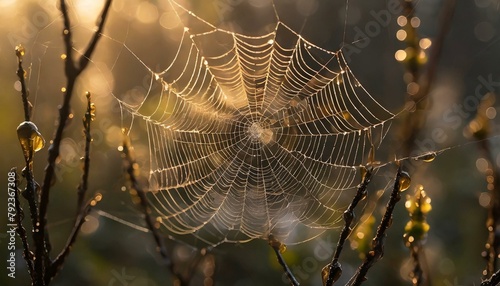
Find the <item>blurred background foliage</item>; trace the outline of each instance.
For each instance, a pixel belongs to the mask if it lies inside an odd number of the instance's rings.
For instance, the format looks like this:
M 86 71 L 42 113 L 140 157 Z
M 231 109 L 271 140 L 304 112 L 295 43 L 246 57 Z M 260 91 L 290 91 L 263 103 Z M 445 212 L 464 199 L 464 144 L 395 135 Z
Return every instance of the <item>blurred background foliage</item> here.
M 83 154 L 83 136 L 81 120 L 85 111 L 85 91 L 91 91 L 97 108 L 97 116 L 94 122 L 89 192 L 102 192 L 103 199 L 90 215 L 60 275 L 55 278 L 52 285 L 168 285 L 172 278 L 159 261 L 151 235 L 141 230 L 142 220 L 127 191 L 118 147 L 121 143 L 120 127 L 129 125 L 131 118 L 122 115 L 114 97 L 122 98 L 147 91 L 150 76 L 138 59 L 153 69 L 161 69 L 176 50 L 176 28 L 180 24 L 166 1 L 114 0 L 103 38 L 90 66 L 81 77 L 72 104 L 73 118 L 66 131 L 59 160 L 56 185 L 52 188 L 49 210 L 49 230 L 55 253 L 63 246 L 73 224 L 76 204 L 76 190 L 81 174 L 80 158 Z M 450 147 L 431 163 L 414 162 L 409 171 L 412 176 L 411 194 L 418 184 L 423 184 L 434 208 L 426 217 L 430 226 L 425 253 L 429 274 L 434 285 L 470 285 L 479 281 L 486 262 L 480 257 L 487 235 L 485 224 L 488 197 L 484 162 L 474 144 L 464 137 L 463 129 L 474 116 L 479 100 L 488 90 L 487 81 L 492 92 L 500 92 L 500 2 L 496 0 L 458 1 L 451 29 L 445 41 L 435 84 L 430 93 L 431 105 L 427 113 L 427 123 L 416 144 L 417 152 L 436 151 Z M 64 49 L 61 35 L 62 20 L 55 0 L 1 0 L 0 85 L 2 93 L 0 108 L 0 145 L 3 151 L 1 162 L 4 179 L 12 166 L 22 168 L 23 160 L 15 130 L 22 120 L 22 107 L 16 75 L 15 45 L 25 45 L 30 99 L 34 106 L 33 120 L 47 141 L 52 137 L 65 80 L 61 55 Z M 398 1 L 369 1 L 351 0 L 346 11 L 346 1 L 307 0 L 274 0 L 280 19 L 308 40 L 326 49 L 335 50 L 341 48 L 344 29 L 346 43 L 353 43 L 369 23 L 377 22 L 381 31 L 368 38 L 368 43 L 349 57 L 350 67 L 367 90 L 384 106 L 394 112 L 401 111 L 406 98 L 405 67 L 395 59 L 395 53 L 406 45 L 395 37 L 398 30 L 397 15 L 392 14 L 388 25 L 381 25 L 375 15 Z M 203 285 L 209 276 L 219 285 L 287 285 L 286 281 L 271 249 L 264 241 L 219 246 L 201 261 L 191 285 Z M 214 25 L 246 34 L 261 34 L 274 29 L 275 18 L 270 0 L 211 0 L 207 1 L 185 1 L 184 5 Z M 367 285 L 409 285 L 409 253 L 402 238 L 409 215 L 401 202 L 396 209 L 393 226 L 389 231 L 384 258 L 369 272 Z M 284 255 L 297 278 L 303 285 L 321 285 L 320 270 L 329 261 L 339 230 L 332 230 L 311 241 L 288 247 Z M 84 50 L 104 1 L 72 0 L 70 5 L 76 51 Z M 417 30 L 422 38 L 435 38 L 439 27 L 440 0 L 423 0 L 416 2 L 416 15 L 420 20 Z M 134 122 L 132 137 L 143 176 L 147 175 L 148 155 L 146 133 L 141 132 L 141 122 Z M 398 148 L 397 134 L 400 123 L 396 119 L 376 159 L 384 162 L 392 161 Z M 494 155 L 496 166 L 500 167 L 498 103 L 494 103 L 490 111 L 491 127 L 488 139 Z M 17 276 L 14 281 L 1 274 L 0 285 L 28 285 L 28 276 L 18 243 Z M 171 242 L 169 248 L 176 260 L 186 264 L 202 250 Z M 359 264 L 358 252 L 347 248 L 343 255 L 344 273 L 340 283 L 345 282 Z M 376 197 L 378 188 L 394 176 L 395 169 L 384 168 L 375 175 L 381 181 L 369 186 L 369 197 Z M 46 160 L 46 148 L 35 157 L 35 177 L 40 180 Z M 6 212 L 1 217 L 0 256 L 6 258 Z M 379 222 L 388 191 L 373 212 Z M 0 201 L 7 203 L 6 192 L 0 192 Z M 138 58 L 124 52 L 125 44 Z

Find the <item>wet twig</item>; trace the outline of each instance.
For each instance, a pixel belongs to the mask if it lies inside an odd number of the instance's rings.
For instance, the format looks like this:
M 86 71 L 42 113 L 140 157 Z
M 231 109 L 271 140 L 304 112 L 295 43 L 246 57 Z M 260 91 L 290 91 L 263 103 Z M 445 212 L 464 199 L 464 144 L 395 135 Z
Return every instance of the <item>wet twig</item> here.
M 59 155 L 61 141 L 63 137 L 63 133 L 70 113 L 70 104 L 76 81 L 80 73 L 86 68 L 92 54 L 99 39 L 100 39 L 112 0 L 106 1 L 101 15 L 98 28 L 88 47 L 79 61 L 81 65 L 77 67 L 72 57 L 73 53 L 71 25 L 70 23 L 69 14 L 65 1 L 61 0 L 60 4 L 64 22 L 63 37 L 66 51 L 65 70 L 67 81 L 64 94 L 63 103 L 59 109 L 59 115 L 58 124 L 55 135 L 49 150 L 48 162 L 45 171 L 45 176 L 41 190 L 41 194 L 39 216 L 39 228 L 40 236 L 45 237 L 46 218 L 46 214 L 49 201 L 49 193 L 55 173 L 56 160 Z
M 481 283 L 481 286 L 496 286 L 500 284 L 500 269 L 493 273 L 490 278 L 486 280 Z
M 292 286 L 299 286 L 300 284 L 297 280 L 288 266 L 286 262 L 281 253 L 285 250 L 286 246 L 272 235 L 269 235 L 268 240 L 270 245 L 274 251 L 280 265 L 282 266 L 283 270 L 286 274 Z
M 19 199 L 19 191 L 18 187 L 19 183 L 18 179 L 17 170 L 16 168 L 11 168 L 10 172 L 14 173 L 14 177 L 15 177 L 13 189 L 14 189 L 14 194 L 16 214 L 15 218 L 17 227 L 16 231 L 21 239 L 23 247 L 23 257 L 27 263 L 28 271 L 33 282 L 35 280 L 34 271 L 33 259 L 33 255 L 30 249 L 26 230 L 23 225 L 22 222 L 24 218 L 24 212 L 21 206 Z
M 69 236 L 65 246 L 61 252 L 51 264 L 49 269 L 47 271 L 45 278 L 46 285 L 48 285 L 52 278 L 56 276 L 59 271 L 62 267 L 74 244 L 82 226 L 86 220 L 86 216 L 91 212 L 91 206 L 95 204 L 99 200 L 95 198 L 82 207 L 71 232 Z
M 27 261 L 32 280 L 32 284 L 37 286 L 48 285 L 61 267 L 73 244 L 91 206 L 95 204 L 96 197 L 84 208 L 82 202 L 87 186 L 89 167 L 89 157 L 90 147 L 86 146 L 85 155 L 86 159 L 81 186 L 78 191 L 79 197 L 78 203 L 79 211 L 74 227 L 66 245 L 53 263 L 49 255 L 51 248 L 47 227 L 47 220 L 46 216 L 49 202 L 49 193 L 54 181 L 56 161 L 59 156 L 60 146 L 70 113 L 70 103 L 77 78 L 86 67 L 101 35 L 111 2 L 111 0 L 106 1 L 100 20 L 99 26 L 88 47 L 79 61 L 78 68 L 72 58 L 73 49 L 71 35 L 69 14 L 65 1 L 61 0 L 60 4 L 64 22 L 63 36 L 67 55 L 65 66 L 65 72 L 67 80 L 63 98 L 63 102 L 59 110 L 59 116 L 58 123 L 54 137 L 48 150 L 48 163 L 45 169 L 45 176 L 41 188 L 35 180 L 32 171 L 34 153 L 43 147 L 44 141 L 35 125 L 30 121 L 31 111 L 31 104 L 28 100 L 29 92 L 25 83 L 25 72 L 22 66 L 22 59 L 25 53 L 24 48 L 20 46 L 16 47 L 16 54 L 18 58 L 18 65 L 17 74 L 20 81 L 25 120 L 18 128 L 18 136 L 25 156 L 26 166 L 22 172 L 27 182 L 26 190 L 23 194 L 29 205 L 33 229 L 32 233 L 34 248 L 34 255 L 30 250 L 26 239 L 26 233 L 22 225 L 22 211 L 18 201 L 16 209 L 18 217 L 18 232 L 23 241 L 24 255 Z M 87 142 L 91 141 L 90 124 L 84 128 Z
M 91 101 L 91 96 L 89 92 L 86 93 L 87 101 L 87 107 L 85 115 L 83 119 L 84 131 L 85 142 L 83 162 L 83 171 L 81 181 L 78 187 L 77 196 L 78 194 L 77 205 L 77 214 L 81 214 L 83 206 L 86 192 L 88 188 L 88 178 L 90 166 L 90 146 L 92 141 L 92 137 L 90 132 L 91 124 L 95 115 L 94 111 L 95 111 L 94 105 Z
M 45 279 L 47 285 L 52 278 L 56 275 L 61 268 L 67 256 L 68 256 L 82 226 L 85 221 L 86 216 L 90 213 L 92 207 L 100 200 L 102 196 L 98 194 L 90 201 L 88 203 L 84 204 L 85 195 L 88 188 L 88 180 L 90 168 L 90 146 L 92 141 L 91 134 L 91 123 L 95 115 L 95 109 L 94 105 L 91 101 L 90 93 L 87 92 L 86 96 L 87 98 L 87 106 L 85 115 L 83 119 L 85 143 L 83 162 L 84 163 L 82 177 L 77 192 L 78 197 L 77 200 L 77 216 L 74 225 L 66 243 L 65 246 L 56 258 L 51 264 L 47 272 Z
M 402 180 L 409 177 L 399 166 L 396 176 L 392 192 L 389 200 L 386 206 L 384 215 L 378 227 L 377 232 L 372 242 L 372 249 L 368 252 L 364 261 L 359 267 L 356 272 L 346 285 L 355 286 L 359 285 L 365 281 L 367 272 L 379 259 L 383 257 L 384 251 L 384 241 L 386 236 L 386 232 L 391 224 L 392 216 L 395 206 L 401 197 L 400 193 L 402 189 Z
M 139 182 L 137 177 L 138 167 L 133 154 L 133 149 L 127 137 L 125 137 L 122 148 L 126 172 L 132 189 L 135 190 L 141 210 L 144 215 L 145 222 L 148 228 L 151 232 L 154 238 L 159 253 L 168 269 L 172 273 L 179 284 L 175 285 L 185 286 L 189 285 L 189 280 L 182 276 L 175 268 L 175 266 L 168 254 L 161 235 L 160 235 L 153 219 L 151 216 L 151 210 L 144 190 Z
M 327 272 L 327 280 L 323 283 L 327 286 L 333 285 L 335 281 L 337 281 L 340 276 L 342 272 L 341 265 L 339 261 L 339 258 L 346 240 L 348 238 L 352 231 L 351 225 L 355 217 L 354 210 L 359 202 L 366 197 L 367 193 L 367 187 L 371 180 L 373 170 L 370 166 L 370 169 L 367 169 L 363 177 L 362 183 L 360 184 L 356 193 L 350 204 L 344 213 L 343 217 L 345 223 L 340 235 L 332 260 L 323 270 L 326 275 Z

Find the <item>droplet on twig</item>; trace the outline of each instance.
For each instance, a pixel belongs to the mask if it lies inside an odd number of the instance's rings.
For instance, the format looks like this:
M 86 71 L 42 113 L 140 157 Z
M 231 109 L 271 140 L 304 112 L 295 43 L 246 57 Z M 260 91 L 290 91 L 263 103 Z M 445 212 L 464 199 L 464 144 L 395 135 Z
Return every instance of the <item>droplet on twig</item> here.
M 23 121 L 17 128 L 17 133 L 25 159 L 27 163 L 31 163 L 33 159 L 34 153 L 40 150 L 44 147 L 45 143 L 44 139 L 38 130 L 37 126 L 33 122 L 29 121 Z
M 329 264 L 324 267 L 323 268 L 321 273 L 322 277 L 323 285 L 325 286 L 330 275 L 330 271 L 332 274 L 332 282 L 335 283 L 340 277 L 342 273 L 342 268 L 339 262 L 335 262 L 333 265 Z
M 21 60 L 22 60 L 23 56 L 24 58 L 25 52 L 25 48 L 20 44 L 15 47 L 16 56 Z
M 405 171 L 401 171 L 401 174 L 399 180 L 399 188 L 400 192 L 402 192 L 406 190 L 410 187 L 411 181 L 410 175 L 406 172 Z
M 277 250 L 279 250 L 280 253 L 284 253 L 286 250 L 286 245 L 280 241 L 272 235 L 269 235 L 268 240 L 269 238 L 269 245 L 273 248 Z
M 433 162 L 437 155 L 435 152 L 431 152 L 424 154 L 414 158 L 416 159 L 414 160 L 420 160 L 424 162 Z

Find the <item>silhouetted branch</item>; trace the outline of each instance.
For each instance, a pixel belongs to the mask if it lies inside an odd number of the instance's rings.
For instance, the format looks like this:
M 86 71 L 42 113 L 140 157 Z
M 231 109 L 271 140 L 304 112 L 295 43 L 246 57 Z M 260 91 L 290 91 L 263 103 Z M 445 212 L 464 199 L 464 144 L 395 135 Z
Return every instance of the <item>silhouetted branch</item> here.
M 30 103 L 28 100 L 29 92 L 26 86 L 25 79 L 25 73 L 26 73 L 22 65 L 23 59 L 25 52 L 24 48 L 20 45 L 16 47 L 16 53 L 18 60 L 18 68 L 16 73 L 19 79 L 21 86 L 21 94 L 22 98 L 25 121 L 29 121 L 31 116 L 31 112 Z
M 88 208 L 81 208 L 88 182 L 89 146 L 86 146 L 85 166 L 81 185 L 78 192 L 79 196 L 78 205 L 82 210 L 77 219 L 72 233 L 68 239 L 68 243 L 54 263 L 50 261 L 49 253 L 51 248 L 46 228 L 47 220 L 46 216 L 49 200 L 49 193 L 54 180 L 56 160 L 59 156 L 61 142 L 70 112 L 70 102 L 78 75 L 85 69 L 101 35 L 111 2 L 111 0 L 106 1 L 101 17 L 98 29 L 80 60 L 80 67 L 76 67 L 72 55 L 73 50 L 69 14 L 65 1 L 61 0 L 60 4 L 64 23 L 63 36 L 67 55 L 65 65 L 67 84 L 64 92 L 63 103 L 59 109 L 59 116 L 58 125 L 54 137 L 48 150 L 48 163 L 45 169 L 45 176 L 39 193 L 39 187 L 33 177 L 32 166 L 34 153 L 43 147 L 44 141 L 34 124 L 30 121 L 31 105 L 27 99 L 29 94 L 25 82 L 25 72 L 22 66 L 22 59 L 25 53 L 23 46 L 16 46 L 16 54 L 18 58 L 18 67 L 17 74 L 20 81 L 25 120 L 17 129 L 20 142 L 24 153 L 26 164 L 23 174 L 26 178 L 27 184 L 24 195 L 28 201 L 29 205 L 33 228 L 33 240 L 35 247 L 34 256 L 30 252 L 26 239 L 23 243 L 24 251 L 30 255 L 25 254 L 32 276 L 32 284 L 38 286 L 47 285 L 60 267 L 68 253 L 88 212 Z M 91 140 L 90 135 L 90 123 L 85 128 L 87 143 Z M 23 229 L 20 219 L 18 229 L 22 238 Z M 22 209 L 16 209 L 21 216 Z
M 64 23 L 63 36 L 66 50 L 65 71 L 67 79 L 63 103 L 59 109 L 59 121 L 54 138 L 49 149 L 48 163 L 45 170 L 45 176 L 41 191 L 41 196 L 39 216 L 39 231 L 41 236 L 45 235 L 46 215 L 49 199 L 49 194 L 55 171 L 56 160 L 59 155 L 60 149 L 60 144 L 63 137 L 63 132 L 67 122 L 70 112 L 70 103 L 73 93 L 74 86 L 79 74 L 87 67 L 87 63 L 77 68 L 73 60 L 72 53 L 73 49 L 72 42 L 72 34 L 68 10 L 65 1 L 61 0 L 60 3 Z M 107 0 L 105 4 L 101 18 L 101 22 L 98 29 L 95 33 L 91 43 L 82 56 L 85 60 L 80 59 L 80 63 L 85 62 L 89 60 L 100 37 L 95 35 L 101 33 L 104 26 L 105 20 L 112 0 Z
M 300 284 L 294 276 L 292 272 L 286 263 L 286 262 L 281 254 L 282 251 L 284 251 L 285 245 L 274 237 L 275 236 L 271 235 L 268 238 L 269 244 L 273 249 L 275 253 L 279 263 L 282 267 L 288 278 L 290 282 L 293 286 L 299 286 Z
M 144 215 L 145 221 L 148 228 L 152 233 L 159 252 L 167 267 L 178 281 L 180 286 L 185 286 L 189 285 L 189 281 L 176 271 L 174 264 L 168 255 L 161 236 L 158 232 L 158 230 L 150 213 L 151 213 L 150 207 L 143 189 L 137 178 L 138 166 L 133 155 L 133 149 L 127 137 L 125 137 L 122 148 L 123 148 L 124 162 L 129 181 L 130 181 L 131 187 L 136 193 L 141 210 Z
M 35 180 L 32 170 L 33 164 L 33 158 L 35 151 L 34 140 L 32 140 L 32 135 L 38 136 L 38 131 L 35 124 L 30 121 L 30 104 L 27 98 L 29 93 L 25 83 L 25 72 L 22 65 L 25 49 L 20 45 L 16 47 L 16 55 L 18 59 L 18 66 L 17 75 L 21 83 L 21 94 L 23 103 L 24 115 L 25 121 L 20 124 L 17 129 L 18 137 L 24 154 L 25 162 L 25 167 L 22 172 L 23 175 L 26 179 L 27 184 L 23 195 L 28 202 L 32 226 L 32 233 L 35 246 L 35 252 L 34 256 L 26 256 L 26 258 L 32 258 L 33 266 L 32 278 L 35 285 L 44 285 L 44 279 L 45 267 L 48 261 L 46 253 L 45 234 L 38 232 L 40 219 L 39 212 L 38 198 L 36 193 L 38 185 Z M 24 249 L 25 252 L 30 250 Z
M 429 61 L 427 65 L 427 70 L 423 77 L 421 82 L 419 91 L 413 100 L 418 101 L 422 98 L 427 96 L 434 81 L 437 68 L 442 52 L 444 44 L 444 41 L 450 29 L 453 18 L 454 12 L 455 12 L 456 0 L 445 0 L 441 16 L 441 22 L 439 32 L 437 37 L 433 42 L 433 48 L 430 50 Z
M 371 180 L 373 170 L 370 166 L 370 169 L 367 169 L 365 174 L 364 174 L 362 182 L 359 186 L 357 191 L 350 204 L 344 213 L 343 217 L 345 223 L 340 235 L 332 261 L 325 267 L 323 271 L 328 271 L 328 275 L 326 281 L 323 283 L 327 286 L 332 286 L 340 277 L 342 272 L 341 265 L 339 259 L 341 253 L 343 249 L 343 246 L 346 240 L 349 236 L 352 230 L 351 225 L 355 217 L 354 209 L 360 201 L 366 197 L 367 193 L 367 187 Z
M 45 282 L 47 286 L 52 278 L 56 276 L 59 271 L 64 263 L 66 258 L 69 254 L 82 226 L 86 222 L 85 217 L 89 214 L 92 205 L 96 203 L 96 199 L 95 198 L 89 202 L 84 206 L 82 207 L 71 232 L 63 249 L 61 252 L 51 264 L 45 276 Z
M 101 195 L 97 193 L 96 197 L 84 205 L 83 201 L 88 187 L 88 181 L 90 162 L 90 147 L 92 140 L 90 132 L 91 130 L 91 122 L 93 121 L 95 114 L 95 109 L 94 105 L 91 101 L 90 93 L 86 92 L 87 102 L 87 106 L 84 118 L 83 119 L 85 143 L 84 152 L 85 152 L 84 159 L 83 173 L 80 184 L 79 184 L 77 193 L 78 197 L 77 202 L 77 216 L 73 228 L 65 246 L 50 266 L 45 277 L 46 283 L 47 285 L 52 278 L 56 275 L 63 265 L 66 258 L 69 254 L 79 232 L 85 220 L 91 209 L 91 206 L 95 205 L 101 199 Z
M 412 285 L 415 286 L 421 286 L 424 280 L 424 272 L 421 265 L 420 260 L 420 252 L 421 246 L 420 242 L 418 242 L 408 248 L 410 248 L 410 254 L 413 264 L 412 272 L 411 272 L 410 276 L 412 280 Z
M 33 282 L 35 279 L 34 272 L 33 259 L 33 255 L 30 249 L 28 242 L 27 233 L 22 223 L 24 216 L 24 212 L 21 206 L 19 199 L 19 190 L 18 186 L 19 184 L 17 172 L 17 168 L 11 168 L 10 172 L 14 173 L 14 177 L 15 177 L 13 189 L 14 189 L 14 195 L 16 214 L 15 219 L 17 227 L 16 231 L 21 239 L 23 247 L 23 257 L 27 263 L 28 271 Z
M 488 206 L 488 215 L 486 223 L 488 234 L 486 245 L 486 252 L 487 266 L 485 270 L 484 277 L 487 277 L 491 275 L 497 270 L 498 258 L 500 250 L 500 237 L 498 234 L 498 229 L 500 226 L 500 186 L 498 182 L 500 178 L 499 172 L 495 165 L 488 141 L 483 140 L 479 142 L 480 149 L 486 158 L 490 167 L 487 171 L 488 172 L 487 176 L 493 179 L 491 183 L 489 183 L 488 188 L 490 196 L 490 202 Z
M 493 273 L 492 276 L 488 279 L 486 280 L 481 283 L 481 286 L 496 286 L 500 284 L 500 269 Z
M 386 235 L 386 231 L 391 226 L 392 216 L 396 203 L 401 199 L 400 193 L 402 189 L 402 184 L 404 179 L 409 177 L 399 166 L 396 176 L 393 189 L 389 200 L 386 206 L 384 215 L 378 227 L 377 232 L 372 242 L 372 249 L 368 252 L 364 261 L 353 276 L 348 283 L 348 285 L 353 286 L 359 285 L 365 281 L 367 272 L 379 259 L 383 257 L 384 251 L 384 242 Z
M 90 164 L 90 146 L 92 141 L 91 132 L 90 134 L 91 123 L 93 120 L 95 115 L 94 113 L 95 109 L 94 105 L 91 101 L 91 96 L 89 92 L 86 93 L 87 101 L 87 107 L 85 115 L 83 119 L 84 130 L 85 144 L 84 151 L 83 172 L 80 184 L 79 184 L 77 193 L 78 197 L 77 202 L 77 213 L 80 213 L 83 206 L 84 201 L 86 192 L 88 188 L 88 179 Z
M 418 84 L 418 90 L 415 94 L 409 95 L 408 102 L 415 111 L 407 115 L 400 131 L 404 157 L 410 156 L 415 140 L 420 132 L 425 123 L 426 117 L 421 111 L 427 110 L 428 95 L 434 81 L 437 68 L 442 52 L 444 41 L 451 25 L 452 20 L 455 8 L 456 0 L 446 0 L 442 12 L 440 29 L 438 35 L 434 40 L 430 52 L 428 63 L 427 62 L 425 73 L 421 74 L 417 66 L 407 68 L 412 76 L 412 81 Z M 405 17 L 410 21 L 413 16 L 414 10 L 413 1 L 402 0 L 402 4 L 404 8 Z M 413 48 L 420 49 L 417 41 L 412 40 L 417 46 Z

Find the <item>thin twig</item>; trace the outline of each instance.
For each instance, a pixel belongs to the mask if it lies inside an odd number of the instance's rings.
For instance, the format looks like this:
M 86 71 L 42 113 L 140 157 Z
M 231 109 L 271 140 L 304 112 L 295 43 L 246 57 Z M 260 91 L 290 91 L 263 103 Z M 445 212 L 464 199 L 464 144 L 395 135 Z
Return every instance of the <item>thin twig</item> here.
M 367 169 L 362 181 L 357 190 L 356 194 L 352 200 L 350 204 L 344 213 L 343 217 L 345 223 L 340 235 L 333 258 L 329 265 L 327 265 L 328 269 L 328 277 L 325 283 L 326 286 L 332 286 L 336 280 L 340 277 L 342 271 L 339 259 L 341 253 L 346 240 L 349 236 L 352 230 L 351 225 L 355 217 L 354 209 L 361 200 L 366 197 L 367 191 L 367 187 L 371 180 L 373 168 L 369 167 L 371 168 Z
M 144 190 L 138 180 L 136 175 L 137 169 L 137 164 L 132 153 L 132 148 L 127 137 L 125 137 L 122 148 L 123 148 L 124 160 L 128 177 L 130 181 L 131 187 L 136 193 L 139 200 L 139 204 L 142 211 L 148 228 L 152 233 L 160 255 L 170 271 L 178 281 L 180 286 L 185 286 L 189 285 L 189 280 L 185 278 L 179 273 L 176 270 L 174 264 L 167 253 L 166 247 L 164 245 L 163 240 L 156 227 L 153 219 L 151 216 L 151 210 Z
M 430 52 L 429 58 L 429 62 L 427 66 L 427 70 L 423 77 L 421 82 L 419 91 L 414 99 L 418 101 L 422 98 L 427 96 L 434 81 L 437 68 L 442 52 L 444 44 L 444 41 L 450 29 L 452 22 L 456 4 L 456 0 L 447 0 L 444 5 L 441 16 L 442 18 L 439 33 L 432 45 L 434 45 Z
M 500 284 L 500 269 L 493 273 L 489 279 L 482 282 L 481 285 L 482 286 L 496 286 Z
M 18 186 L 19 184 L 17 170 L 16 168 L 11 168 L 10 172 L 13 173 L 15 178 L 13 187 L 16 213 L 15 221 L 17 226 L 16 231 L 21 239 L 23 247 L 23 257 L 27 263 L 28 271 L 33 282 L 35 279 L 34 273 L 33 258 L 33 254 L 30 250 L 29 244 L 28 242 L 27 233 L 22 223 L 24 216 L 24 212 L 21 206 L 19 199 L 19 190 Z
M 63 136 L 63 132 L 66 126 L 70 111 L 70 102 L 72 97 L 75 84 L 79 74 L 84 70 L 87 65 L 82 66 L 78 68 L 76 67 L 72 57 L 73 52 L 71 28 L 68 10 L 65 1 L 61 0 L 60 5 L 64 23 L 63 36 L 67 57 L 65 63 L 65 72 L 67 80 L 66 89 L 63 99 L 63 103 L 59 109 L 59 114 L 58 125 L 53 139 L 48 151 L 47 165 L 45 169 L 45 175 L 41 189 L 38 216 L 38 220 L 35 224 L 33 238 L 35 245 L 35 270 L 37 277 L 35 285 L 45 285 L 45 281 L 49 281 L 52 277 L 44 277 L 46 270 L 45 266 L 50 262 L 48 252 L 46 246 L 50 245 L 46 229 L 47 220 L 46 215 L 49 202 L 49 193 L 54 180 L 56 162 L 60 152 L 60 146 Z M 84 53 L 87 62 L 90 58 L 100 37 L 95 35 L 89 47 Z M 111 0 L 108 0 L 105 5 L 97 33 L 101 34 Z
M 293 286 L 299 286 L 300 284 L 297 280 L 288 266 L 281 253 L 282 252 L 284 247 L 285 247 L 284 244 L 277 239 L 272 235 L 269 235 L 268 240 L 270 245 L 274 251 L 279 263 L 282 267 L 288 278 L 290 282 Z
M 78 189 L 77 216 L 71 233 L 65 246 L 50 266 L 45 277 L 46 284 L 48 284 L 53 277 L 55 277 L 61 268 L 73 245 L 86 217 L 91 210 L 91 206 L 96 204 L 100 200 L 100 196 L 97 200 L 96 198 L 84 204 L 84 200 L 88 187 L 88 181 L 90 166 L 90 147 L 92 140 L 90 130 L 91 132 L 91 122 L 94 116 L 94 107 L 91 101 L 90 93 L 87 92 L 86 96 L 87 98 L 87 106 L 85 115 L 83 119 L 85 143 L 86 142 L 84 149 L 85 154 L 84 157 L 84 163 L 82 177 Z
M 85 197 L 88 187 L 88 180 L 90 165 L 90 146 L 92 141 L 91 130 L 91 123 L 94 116 L 93 112 L 94 112 L 93 104 L 91 101 L 91 97 L 88 91 L 86 95 L 87 99 L 87 107 L 85 115 L 83 120 L 84 130 L 85 143 L 84 152 L 83 171 L 81 181 L 78 187 L 77 196 L 78 194 L 77 205 L 77 213 L 80 213 L 83 207 Z
M 421 265 L 420 260 L 421 243 L 419 241 L 410 246 L 410 252 L 411 258 L 413 262 L 413 268 L 411 273 L 412 285 L 415 286 L 421 286 L 424 281 L 424 272 Z
M 60 144 L 63 137 L 63 133 L 70 113 L 70 103 L 73 93 L 74 86 L 78 76 L 87 66 L 87 64 L 76 67 L 72 59 L 72 34 L 68 10 L 65 1 L 61 0 L 60 2 L 64 23 L 63 36 L 66 49 L 66 53 L 65 70 L 67 79 L 66 90 L 64 96 L 63 103 L 59 110 L 59 123 L 53 140 L 49 150 L 48 163 L 45 170 L 45 176 L 41 191 L 41 198 L 39 215 L 40 217 L 40 232 L 45 233 L 46 215 L 49 199 L 49 193 L 54 175 L 55 171 L 55 163 L 60 151 Z M 89 60 L 100 37 L 95 35 L 88 48 L 84 53 L 85 60 L 80 60 L 81 63 Z M 101 22 L 98 29 L 94 34 L 101 34 L 103 29 L 109 6 L 113 0 L 107 0 L 101 18 Z
M 407 175 L 399 166 L 396 176 L 392 192 L 389 200 L 386 206 L 385 213 L 378 227 L 377 232 L 372 242 L 372 249 L 368 252 L 364 261 L 357 270 L 353 277 L 350 280 L 347 285 L 354 286 L 360 285 L 362 283 L 366 280 L 366 275 L 368 271 L 379 259 L 383 257 L 384 251 L 384 242 L 386 235 L 386 230 L 390 227 L 392 219 L 392 215 L 396 204 L 400 199 L 401 186 L 400 185 L 402 177 Z
M 65 246 L 61 252 L 51 264 L 47 271 L 45 278 L 45 282 L 47 286 L 51 280 L 51 279 L 55 277 L 61 268 L 64 263 L 66 258 L 69 254 L 75 241 L 82 226 L 86 220 L 85 218 L 89 213 L 91 209 L 92 204 L 95 204 L 95 200 L 93 199 L 84 206 L 83 206 L 81 211 L 79 215 L 76 220 L 75 224 L 68 238 Z
M 28 99 L 29 93 L 29 91 L 26 86 L 25 77 L 25 71 L 22 65 L 23 61 L 23 57 L 25 52 L 24 48 L 20 45 L 16 47 L 16 53 L 18 60 L 18 66 L 17 75 L 19 79 L 21 86 L 21 94 L 22 98 L 25 121 L 29 121 L 31 116 L 30 103 Z
M 482 140 L 478 142 L 480 151 L 481 151 L 488 162 L 489 167 L 488 169 L 489 175 L 494 179 L 490 183 L 492 187 L 489 187 L 490 201 L 488 208 L 488 215 L 486 225 L 488 232 L 488 236 L 486 244 L 486 253 L 485 257 L 487 261 L 487 265 L 483 277 L 488 277 L 496 271 L 498 262 L 498 258 L 500 247 L 500 238 L 497 233 L 500 223 L 500 186 L 499 182 L 500 178 L 499 171 L 495 166 L 490 146 L 486 140 Z
M 93 37 L 80 60 L 79 71 L 82 72 L 87 66 L 100 38 L 101 38 L 104 27 L 109 10 L 110 7 L 112 3 L 112 0 L 107 0 L 104 5 L 99 21 L 98 27 L 96 31 L 93 35 Z
M 425 73 L 421 75 L 416 71 L 412 71 L 413 80 L 418 83 L 419 87 L 418 92 L 414 95 L 410 96 L 409 101 L 414 103 L 416 111 L 407 116 L 399 134 L 401 134 L 401 140 L 403 148 L 403 156 L 410 156 L 415 140 L 420 132 L 425 123 L 425 118 L 424 114 L 418 112 L 427 109 L 427 101 L 429 92 L 435 79 L 435 76 L 439 61 L 441 56 L 445 38 L 450 28 L 456 4 L 456 0 L 447 0 L 443 8 L 442 17 L 439 33 L 433 43 Z M 402 4 L 405 9 L 405 13 L 411 16 L 414 10 L 412 2 L 403 0 Z
M 45 234 L 39 232 L 40 221 L 38 200 L 36 194 L 38 184 L 36 182 L 32 170 L 33 164 L 32 160 L 34 151 L 30 141 L 26 146 L 22 146 L 23 150 L 25 153 L 25 162 L 26 166 L 23 170 L 23 175 L 26 179 L 27 185 L 23 194 L 27 200 L 29 206 L 32 225 L 32 233 L 35 246 L 33 273 L 33 283 L 36 285 L 44 285 L 44 274 L 48 260 L 45 239 Z M 25 121 L 30 121 L 30 104 L 27 98 L 29 93 L 25 83 L 25 72 L 22 65 L 25 49 L 21 46 L 16 46 L 16 53 L 18 60 L 18 66 L 17 75 L 21 84 L 21 93 L 23 105 Z M 20 138 L 20 140 L 24 139 L 31 140 L 26 138 Z M 26 134 L 22 134 L 21 136 L 26 136 Z M 24 251 L 30 251 L 28 250 L 24 249 Z

